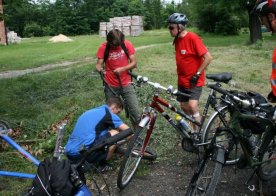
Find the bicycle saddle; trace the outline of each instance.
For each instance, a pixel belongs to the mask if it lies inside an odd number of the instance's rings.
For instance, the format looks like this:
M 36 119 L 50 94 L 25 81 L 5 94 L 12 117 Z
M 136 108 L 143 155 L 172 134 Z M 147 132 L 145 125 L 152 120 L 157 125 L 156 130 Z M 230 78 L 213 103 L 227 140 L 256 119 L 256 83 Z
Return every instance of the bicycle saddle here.
M 221 82 L 228 83 L 232 78 L 232 74 L 227 72 L 223 72 L 225 73 L 213 74 L 207 74 L 206 77 L 207 79 L 211 79 L 217 82 Z

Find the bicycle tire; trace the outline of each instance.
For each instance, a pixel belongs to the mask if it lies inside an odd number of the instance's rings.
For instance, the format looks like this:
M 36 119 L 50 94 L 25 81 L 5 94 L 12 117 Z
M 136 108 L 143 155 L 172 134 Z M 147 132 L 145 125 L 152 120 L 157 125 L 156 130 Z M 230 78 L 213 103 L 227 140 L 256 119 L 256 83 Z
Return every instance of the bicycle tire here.
M 275 158 L 276 154 L 276 137 L 275 133 L 271 132 L 270 133 L 266 133 L 270 135 L 265 137 L 268 138 L 268 141 L 264 141 L 263 146 L 267 146 L 262 150 L 260 152 L 260 161 L 265 162 L 259 166 L 257 172 L 261 180 L 266 181 L 270 180 L 272 178 L 276 178 L 276 160 L 268 161 L 266 161 L 273 157 Z
M 242 150 L 241 146 L 235 136 L 229 132 L 221 132 L 221 133 L 218 138 L 217 136 L 217 141 L 216 141 L 219 145 L 223 146 L 226 151 L 225 160 L 226 158 L 225 165 L 232 165 L 237 163 L 241 154 L 242 154 Z M 212 138 L 215 132 L 216 128 L 221 127 L 225 127 L 227 126 L 221 119 L 220 113 L 221 114 L 226 123 L 230 120 L 229 106 L 224 106 L 220 108 L 219 109 L 219 110 L 214 112 L 209 119 L 207 123 L 203 132 L 203 137 L 202 141 L 205 142 L 211 141 Z
M 144 141 L 146 134 L 147 131 L 146 127 L 139 127 L 134 134 L 128 146 L 125 154 L 121 163 L 118 175 L 117 181 L 117 185 L 121 190 L 123 189 L 129 184 L 133 177 L 142 159 L 141 155 L 137 153 L 133 153 L 133 150 L 137 149 L 141 149 L 142 147 L 141 143 Z
M 0 121 L 0 130 L 6 130 L 11 128 L 8 122 L 1 120 Z
M 189 185 L 188 189 L 186 193 L 186 196 L 198 196 L 202 195 L 211 196 L 215 194 L 215 190 L 217 185 L 219 182 L 220 177 L 223 165 L 222 163 L 217 161 L 219 156 L 217 152 L 214 152 L 212 156 L 202 160 L 201 161 Z M 217 148 L 213 149 L 217 151 Z

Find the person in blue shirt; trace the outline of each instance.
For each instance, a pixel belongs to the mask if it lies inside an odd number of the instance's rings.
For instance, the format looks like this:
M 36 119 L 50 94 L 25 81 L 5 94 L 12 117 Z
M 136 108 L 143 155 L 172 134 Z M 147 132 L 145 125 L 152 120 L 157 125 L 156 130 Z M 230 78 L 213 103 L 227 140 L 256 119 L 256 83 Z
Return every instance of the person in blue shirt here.
M 65 150 L 68 158 L 71 162 L 76 163 L 82 156 L 80 152 L 83 150 L 87 150 L 95 145 L 108 138 L 117 134 L 121 131 L 129 129 L 129 126 L 122 122 L 122 121 L 118 115 L 123 109 L 123 104 L 119 97 L 112 97 L 107 100 L 107 105 L 103 105 L 96 108 L 91 109 L 83 113 L 78 119 L 65 147 Z M 93 153 L 85 159 L 89 163 L 98 163 L 103 166 L 101 171 L 106 171 L 112 169 L 111 165 L 106 162 L 109 160 L 116 149 L 115 145 L 108 148 L 105 147 Z

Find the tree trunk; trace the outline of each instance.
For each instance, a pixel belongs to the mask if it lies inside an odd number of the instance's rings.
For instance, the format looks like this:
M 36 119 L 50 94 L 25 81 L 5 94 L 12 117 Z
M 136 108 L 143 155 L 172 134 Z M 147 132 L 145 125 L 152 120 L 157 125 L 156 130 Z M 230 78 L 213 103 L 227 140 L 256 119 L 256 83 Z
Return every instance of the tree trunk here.
M 255 43 L 258 40 L 262 40 L 261 23 L 259 19 L 257 14 L 251 13 L 250 13 L 251 11 L 252 10 L 248 11 L 249 19 L 249 25 L 250 35 L 250 39 L 251 43 Z
M 0 0 L 0 44 L 7 45 L 7 38 L 5 25 L 4 21 L 3 12 L 3 4 L 2 0 Z

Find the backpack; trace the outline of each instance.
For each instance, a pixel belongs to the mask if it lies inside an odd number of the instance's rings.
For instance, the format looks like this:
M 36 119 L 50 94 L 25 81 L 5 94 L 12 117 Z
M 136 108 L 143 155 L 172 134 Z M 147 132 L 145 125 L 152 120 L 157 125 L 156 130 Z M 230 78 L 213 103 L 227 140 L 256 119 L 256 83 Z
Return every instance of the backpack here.
M 51 159 L 47 156 L 39 165 L 38 170 L 37 168 L 37 173 L 33 181 L 32 186 L 28 194 L 30 196 L 50 196 L 54 195 L 63 196 L 69 196 L 74 194 L 75 190 L 74 186 L 73 185 L 70 180 L 71 165 L 70 164 L 69 160 L 63 160 Z

